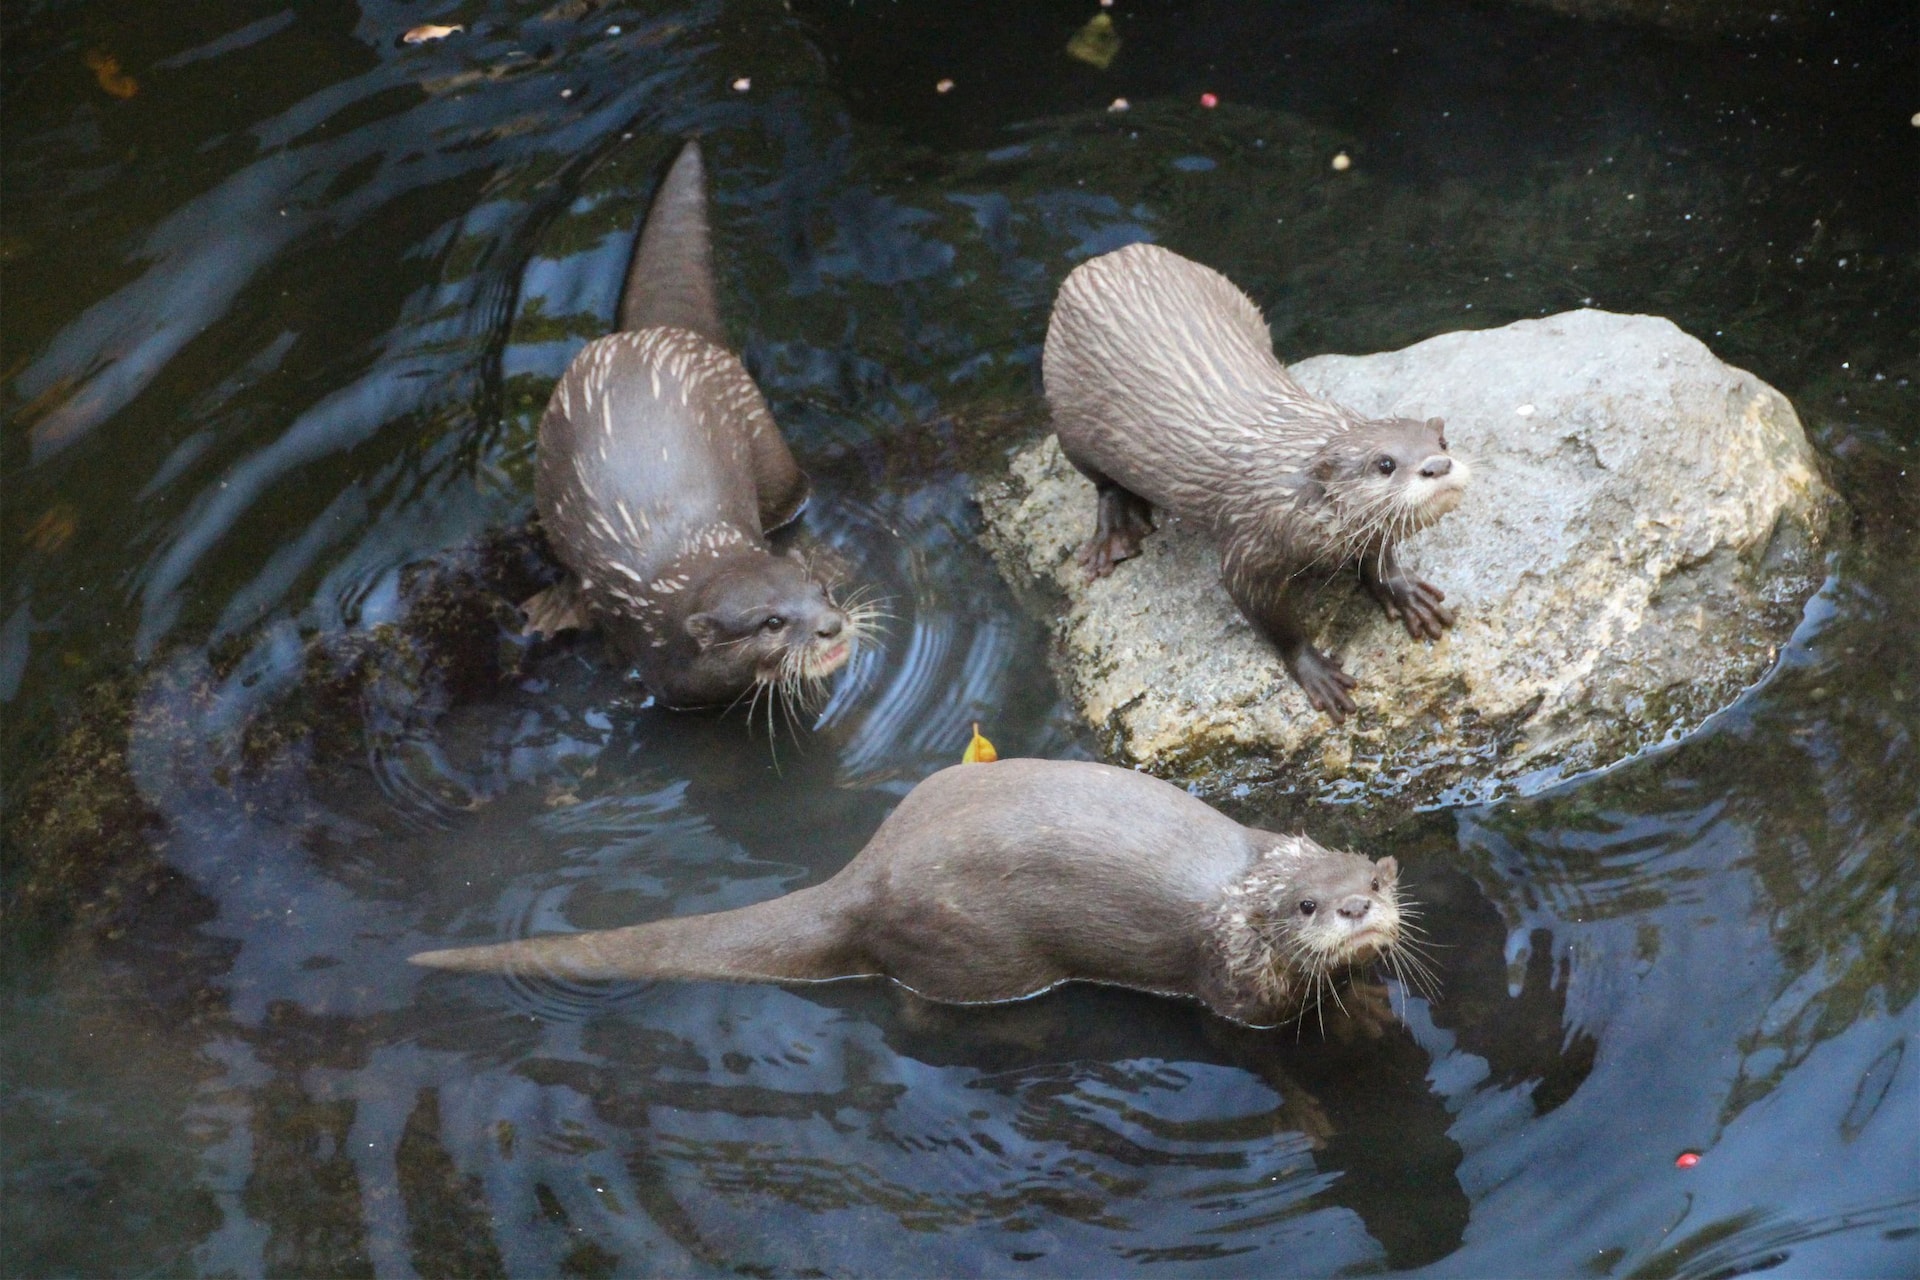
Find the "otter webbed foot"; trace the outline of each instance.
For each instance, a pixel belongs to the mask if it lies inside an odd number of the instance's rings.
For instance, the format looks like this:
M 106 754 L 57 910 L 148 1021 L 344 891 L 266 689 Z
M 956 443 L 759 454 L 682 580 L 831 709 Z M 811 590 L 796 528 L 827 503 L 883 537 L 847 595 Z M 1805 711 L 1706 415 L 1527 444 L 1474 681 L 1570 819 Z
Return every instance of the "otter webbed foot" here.
M 1097 486 L 1098 506 L 1095 532 L 1078 553 L 1077 560 L 1091 581 L 1107 576 L 1120 561 L 1139 555 L 1143 538 L 1154 531 L 1150 503 L 1118 485 L 1109 483 Z
M 1441 603 L 1445 597 L 1444 591 L 1423 580 L 1405 577 L 1369 581 L 1367 585 L 1390 620 L 1402 622 L 1413 639 L 1437 639 L 1456 621 L 1453 611 Z
M 1295 656 L 1286 662 L 1288 669 L 1314 708 L 1326 714 L 1337 724 L 1343 724 L 1347 715 L 1356 712 L 1357 708 L 1348 691 L 1358 686 L 1358 680 L 1343 671 L 1338 660 L 1321 653 L 1309 645 L 1303 644 Z
M 1089 582 L 1109 575 L 1120 562 L 1138 555 L 1140 551 L 1139 539 L 1122 533 L 1096 534 L 1077 553 L 1077 562 L 1085 572 Z

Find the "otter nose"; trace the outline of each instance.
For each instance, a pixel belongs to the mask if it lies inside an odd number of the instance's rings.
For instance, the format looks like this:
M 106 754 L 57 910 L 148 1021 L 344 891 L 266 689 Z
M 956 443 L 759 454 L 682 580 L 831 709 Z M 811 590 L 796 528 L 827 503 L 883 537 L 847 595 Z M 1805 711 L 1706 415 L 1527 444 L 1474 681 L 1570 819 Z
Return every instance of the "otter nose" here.
M 1437 455 L 1427 459 L 1420 467 L 1419 474 L 1424 477 L 1431 478 L 1436 478 L 1450 474 L 1453 465 L 1450 457 L 1443 455 Z
M 1357 922 L 1363 919 L 1371 909 L 1372 901 L 1366 894 L 1356 894 L 1350 896 L 1340 903 L 1337 909 L 1340 916 L 1351 921 Z
M 844 621 L 841 615 L 836 612 L 828 616 L 825 621 L 816 627 L 816 635 L 823 640 L 830 640 L 836 637 L 843 631 Z

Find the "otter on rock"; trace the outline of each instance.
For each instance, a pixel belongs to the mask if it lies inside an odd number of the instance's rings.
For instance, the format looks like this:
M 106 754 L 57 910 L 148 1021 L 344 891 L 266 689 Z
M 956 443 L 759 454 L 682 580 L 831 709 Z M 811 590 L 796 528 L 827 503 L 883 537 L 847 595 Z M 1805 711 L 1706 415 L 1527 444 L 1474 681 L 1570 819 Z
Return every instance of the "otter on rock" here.
M 1313 706 L 1340 722 L 1356 708 L 1348 692 L 1357 682 L 1308 642 L 1288 590 L 1296 575 L 1357 560 L 1363 584 L 1414 639 L 1437 638 L 1454 620 L 1440 589 L 1407 573 L 1394 557 L 1395 542 L 1437 520 L 1460 503 L 1469 469 L 1448 453 L 1442 420 L 1370 419 L 1307 394 L 1276 357 L 1258 307 L 1223 275 L 1157 246 L 1141 242 L 1092 259 L 1069 273 L 1054 304 L 1042 357 L 1045 392 L 1064 455 L 1097 486 L 1097 528 L 1078 556 L 1091 578 L 1106 576 L 1119 561 L 1138 554 L 1155 506 L 1202 522 L 1221 548 L 1224 585 L 1244 615 L 1269 638 Z
M 1403 942 L 1396 862 L 1326 849 L 1303 835 L 1285 836 L 1243 826 L 1178 788 L 1142 773 L 1094 763 L 1026 759 L 952 766 L 919 783 L 843 870 L 822 884 L 735 910 L 608 930 L 417 954 L 413 964 L 459 971 L 543 973 L 568 979 L 656 979 L 800 982 L 884 976 L 933 1001 L 964 1004 L 1017 1000 L 1076 979 L 1199 999 L 1226 1018 L 1269 1026 L 1302 1014 L 1347 968 L 1381 956 L 1422 978 L 1426 968 Z
M 810 489 L 744 365 L 725 345 L 712 272 L 703 162 L 697 141 L 681 149 L 651 205 L 625 284 L 617 332 L 590 343 L 577 354 L 554 390 L 538 430 L 535 502 L 546 537 L 572 577 L 525 602 L 529 631 L 548 633 L 590 623 L 600 626 L 662 704 L 677 707 L 712 705 L 773 689 L 790 702 L 812 693 L 851 657 L 874 610 L 838 605 L 798 553 L 774 554 L 765 535 L 799 517 Z

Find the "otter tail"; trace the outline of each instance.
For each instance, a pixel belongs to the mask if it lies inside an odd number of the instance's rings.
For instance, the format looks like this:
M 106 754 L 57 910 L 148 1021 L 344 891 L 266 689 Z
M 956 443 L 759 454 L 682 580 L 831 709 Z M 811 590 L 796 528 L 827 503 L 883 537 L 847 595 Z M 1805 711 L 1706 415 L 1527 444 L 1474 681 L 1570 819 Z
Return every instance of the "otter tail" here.
M 431 968 L 470 972 L 508 972 L 573 980 L 652 979 L 755 981 L 811 981 L 868 975 L 878 971 L 847 937 L 847 922 L 833 885 L 820 885 L 737 910 L 664 920 L 619 929 L 535 938 L 495 945 L 424 952 L 411 956 L 409 962 Z
M 627 275 L 619 313 L 618 329 L 631 332 L 657 325 L 685 328 L 724 346 L 726 341 L 717 306 L 707 210 L 706 176 L 699 141 L 690 139 L 681 149 L 654 196 Z

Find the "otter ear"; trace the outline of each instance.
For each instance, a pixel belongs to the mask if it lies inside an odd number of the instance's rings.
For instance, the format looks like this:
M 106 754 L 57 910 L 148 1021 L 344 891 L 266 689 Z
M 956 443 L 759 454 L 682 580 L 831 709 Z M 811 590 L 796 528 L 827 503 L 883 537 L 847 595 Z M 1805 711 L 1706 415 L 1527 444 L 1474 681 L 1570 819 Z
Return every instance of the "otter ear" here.
M 1396 858 L 1389 856 L 1378 860 L 1375 865 L 1382 877 L 1389 880 L 1397 880 L 1398 866 Z
M 722 629 L 718 620 L 712 613 L 702 612 L 689 616 L 684 625 L 687 632 L 698 644 L 702 650 L 709 648 L 719 639 Z

